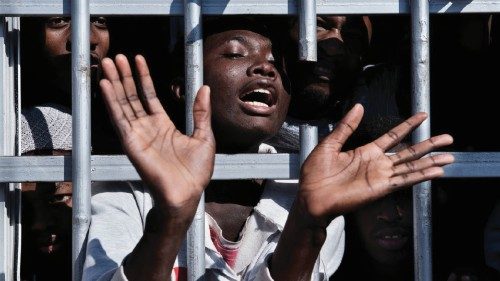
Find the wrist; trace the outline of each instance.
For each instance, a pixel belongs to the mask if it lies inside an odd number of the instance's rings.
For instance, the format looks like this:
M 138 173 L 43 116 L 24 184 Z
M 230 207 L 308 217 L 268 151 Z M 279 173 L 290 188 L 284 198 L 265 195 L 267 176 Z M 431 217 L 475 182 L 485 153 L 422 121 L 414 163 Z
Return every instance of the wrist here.
M 150 211 L 147 216 L 146 222 L 145 231 L 151 233 L 178 233 L 188 229 L 194 217 L 194 211 L 192 215 L 186 214 L 182 215 L 169 212 L 161 208 L 154 206 Z

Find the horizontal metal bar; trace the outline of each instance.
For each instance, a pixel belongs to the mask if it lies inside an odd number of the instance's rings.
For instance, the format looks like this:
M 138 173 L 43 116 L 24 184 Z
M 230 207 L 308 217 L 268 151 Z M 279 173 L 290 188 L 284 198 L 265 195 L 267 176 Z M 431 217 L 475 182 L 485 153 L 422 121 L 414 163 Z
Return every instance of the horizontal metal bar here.
M 90 13 L 96 15 L 183 15 L 183 0 L 90 0 Z M 203 4 L 202 14 L 209 15 L 268 14 L 272 15 L 297 14 L 297 5 L 295 0 L 206 0 Z M 338 0 L 334 1 L 324 0 L 317 0 L 317 14 L 405 14 L 410 12 L 409 1 L 397 0 Z M 70 0 L 0 0 L 0 15 L 15 16 L 41 16 L 70 14 Z M 431 13 L 473 13 L 500 12 L 500 0 L 456 0 L 452 1 L 438 0 L 430 0 L 429 7 Z
M 280 179 L 297 178 L 299 167 L 298 155 L 294 154 L 240 154 L 238 155 L 217 155 L 216 158 L 213 179 L 235 179 L 268 178 Z M 37 181 L 51 182 L 56 181 L 71 181 L 71 156 L 24 156 L 22 157 L 0 157 L 0 182 L 14 182 Z M 91 181 L 140 180 L 140 177 L 126 156 L 92 156 L 91 161 Z
M 227 155 L 216 155 L 215 169 L 213 179 L 219 180 L 234 179 L 266 178 L 279 179 L 297 178 L 299 171 L 299 158 L 297 154 L 249 154 Z M 43 181 L 47 182 L 71 180 L 71 156 L 34 156 L 8 157 L 0 157 L 0 182 L 12 182 Z M 500 152 L 478 152 L 474 153 L 464 152 L 453 152 L 456 162 L 445 168 L 445 178 L 467 178 L 500 177 Z M 96 181 L 137 180 L 141 179 L 126 156 L 120 156 L 92 156 L 91 165 L 91 180 Z

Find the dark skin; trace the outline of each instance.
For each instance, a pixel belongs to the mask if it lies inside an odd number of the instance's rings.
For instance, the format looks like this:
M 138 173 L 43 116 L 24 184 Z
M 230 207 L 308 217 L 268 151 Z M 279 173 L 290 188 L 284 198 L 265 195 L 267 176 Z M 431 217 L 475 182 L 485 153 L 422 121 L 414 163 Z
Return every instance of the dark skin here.
M 115 124 L 126 153 L 150 189 L 156 205 L 149 213 L 143 237 L 124 263 L 125 274 L 129 280 L 167 280 L 171 273 L 176 256 L 192 220 L 202 193 L 209 184 L 213 169 L 216 144 L 212 129 L 210 89 L 206 85 L 199 90 L 194 106 L 194 132 L 191 137 L 184 135 L 177 130 L 157 99 L 145 60 L 140 55 L 135 58 L 143 93 L 138 95 L 126 57 L 117 56 L 114 63 L 109 58 L 102 61 L 106 78 L 100 83 L 110 115 Z M 426 114 L 422 113 L 416 115 L 377 140 L 354 150 L 341 152 L 342 146 L 358 125 L 363 114 L 363 106 L 357 105 L 345 117 L 335 131 L 321 142 L 307 159 L 301 171 L 299 191 L 270 264 L 271 275 L 276 280 L 308 280 L 326 235 L 326 228 L 333 218 L 379 198 L 403 186 L 439 177 L 443 174 L 442 166 L 452 162 L 453 158 L 450 154 L 421 158 L 430 151 L 451 143 L 453 139 L 448 135 L 441 135 L 415 145 L 392 156 L 386 156 L 385 151 L 394 146 L 407 134 L 426 119 Z M 250 131 L 242 131 L 241 134 L 266 131 L 266 124 L 275 124 L 262 119 L 273 120 L 278 111 L 274 111 L 266 118 L 238 104 L 232 103 L 227 106 L 240 106 L 242 114 L 250 115 L 248 111 L 256 115 Z M 261 35 L 248 33 L 244 37 L 256 48 L 261 42 Z M 269 60 L 257 60 L 269 54 L 261 54 L 255 58 L 254 64 L 269 64 Z M 255 143 L 245 147 L 256 147 L 259 143 Z M 214 99 L 221 94 L 214 91 Z M 247 75 L 252 75 L 252 71 L 246 71 Z M 240 84 L 236 89 L 246 87 Z M 214 118 L 214 123 L 222 120 Z M 220 45 L 207 42 L 208 45 Z M 213 124 L 220 127 L 224 124 Z
M 337 104 L 349 91 L 361 70 L 361 56 L 366 51 L 371 34 L 371 26 L 367 17 L 345 16 L 317 16 L 317 31 L 318 53 L 317 62 L 304 62 L 298 61 L 296 51 L 290 51 L 287 56 L 288 70 L 292 83 L 292 98 L 290 106 L 289 115 L 299 119 L 306 120 L 325 118 L 331 119 Z M 298 22 L 294 22 L 291 27 L 289 36 L 293 44 L 298 44 Z
M 56 102 L 69 107 L 71 104 L 71 22 L 70 18 L 64 17 L 52 17 L 47 19 L 44 25 L 44 48 L 49 67 L 53 73 L 52 79 L 47 82 L 52 83 L 58 95 L 54 96 L 52 102 Z M 110 42 L 106 19 L 103 17 L 92 17 L 90 27 L 90 51 L 91 59 L 90 64 L 93 83 L 98 81 L 100 62 L 108 53 Z
M 72 186 L 71 182 L 59 182 L 55 183 L 22 183 L 23 209 L 23 247 L 22 278 L 28 280 L 35 276 L 37 280 L 67 280 L 71 278 L 71 226 L 72 204 Z M 23 155 L 52 155 L 57 156 L 66 155 L 70 155 L 71 151 L 53 150 L 47 151 L 37 151 L 27 153 Z

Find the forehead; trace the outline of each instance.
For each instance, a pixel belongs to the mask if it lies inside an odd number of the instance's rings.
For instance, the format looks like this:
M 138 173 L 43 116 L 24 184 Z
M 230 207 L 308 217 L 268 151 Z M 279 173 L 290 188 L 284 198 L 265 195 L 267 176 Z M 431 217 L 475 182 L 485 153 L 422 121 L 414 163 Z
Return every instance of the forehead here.
M 233 42 L 237 42 L 248 47 L 271 47 L 271 42 L 269 38 L 258 33 L 248 30 L 236 29 L 238 30 L 227 30 L 212 34 L 206 37 L 204 44 L 207 49 L 212 49 L 220 46 L 224 44 Z

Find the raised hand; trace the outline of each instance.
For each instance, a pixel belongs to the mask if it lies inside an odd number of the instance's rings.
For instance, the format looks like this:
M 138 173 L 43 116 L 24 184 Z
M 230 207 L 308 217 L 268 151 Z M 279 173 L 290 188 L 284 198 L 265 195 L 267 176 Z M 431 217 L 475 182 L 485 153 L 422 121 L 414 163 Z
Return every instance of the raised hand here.
M 446 153 L 437 155 L 422 157 L 433 150 L 450 144 L 454 141 L 451 136 L 445 134 L 433 137 L 389 156 L 384 153 L 398 144 L 409 133 L 423 122 L 428 116 L 424 113 L 419 113 L 415 115 L 374 141 L 350 151 L 342 152 L 341 149 L 346 141 L 356 129 L 360 122 L 363 115 L 363 107 L 357 103 L 348 113 L 329 136 L 324 139 L 313 151 L 305 162 L 301 171 L 299 192 L 297 202 L 307 214 L 320 223 L 327 225 L 336 216 L 344 214 L 366 203 L 376 200 L 401 187 L 408 186 L 424 181 L 434 179 L 444 174 L 442 166 L 452 163 L 454 159 L 452 155 Z
M 155 204 L 168 214 L 181 217 L 193 215 L 202 192 L 209 182 L 213 172 L 215 152 L 215 142 L 211 127 L 210 90 L 206 85 L 199 90 L 194 106 L 194 121 L 195 129 L 192 137 L 184 135 L 177 130 L 157 98 L 154 87 L 145 59 L 141 56 L 136 56 L 135 61 L 143 94 L 138 93 L 133 78 L 130 66 L 125 56 L 117 55 L 114 62 L 108 57 L 101 62 L 106 79 L 101 80 L 100 84 L 110 116 L 113 121 L 125 151 L 144 181 L 148 184 L 155 200 Z

